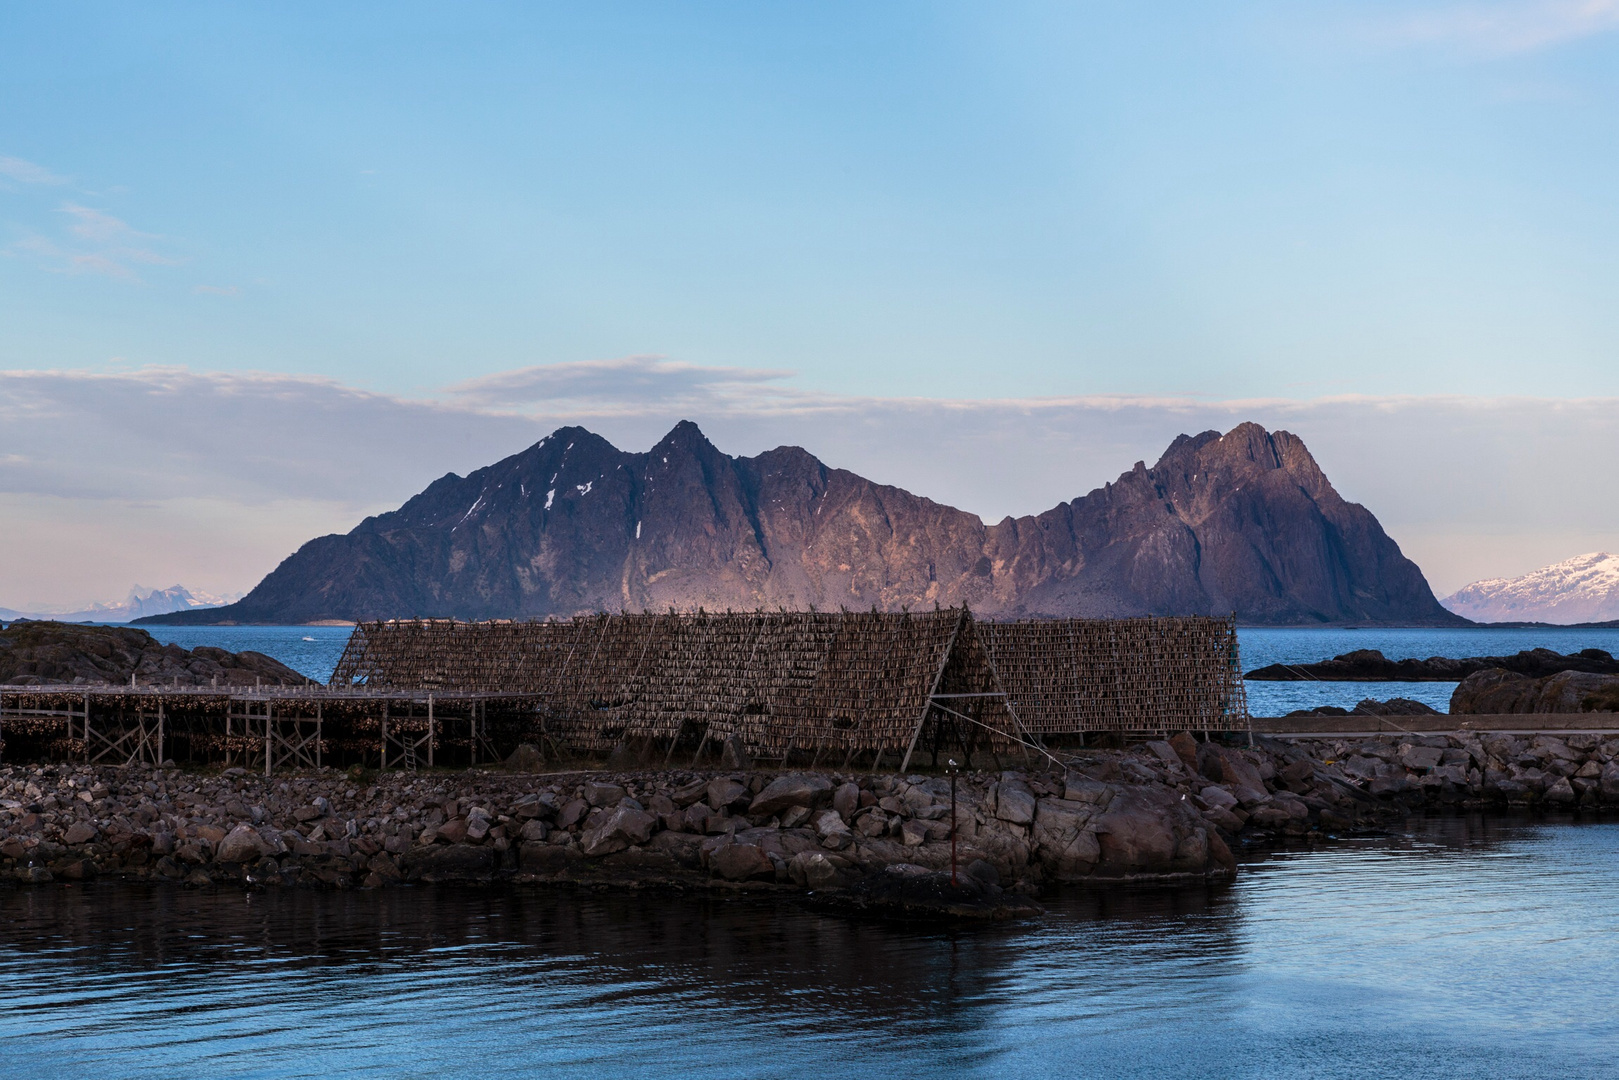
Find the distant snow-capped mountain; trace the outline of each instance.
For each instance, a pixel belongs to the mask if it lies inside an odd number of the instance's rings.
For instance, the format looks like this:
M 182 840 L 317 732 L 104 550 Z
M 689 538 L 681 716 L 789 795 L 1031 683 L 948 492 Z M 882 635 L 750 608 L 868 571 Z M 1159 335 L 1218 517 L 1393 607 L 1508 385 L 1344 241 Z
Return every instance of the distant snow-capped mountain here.
M 178 584 L 164 589 L 147 589 L 137 584 L 133 586 L 123 602 L 97 603 L 85 609 L 74 611 L 53 610 L 24 612 L 0 607 L 0 618 L 48 619 L 65 622 L 96 622 L 121 623 L 147 616 L 203 608 L 223 606 L 240 599 L 242 594 L 220 596 L 199 590 L 193 592 Z
M 1481 622 L 1530 621 L 1563 624 L 1619 620 L 1619 555 L 1597 552 L 1580 555 L 1515 578 L 1490 579 L 1476 582 L 1441 600 L 1442 605 L 1456 614 Z

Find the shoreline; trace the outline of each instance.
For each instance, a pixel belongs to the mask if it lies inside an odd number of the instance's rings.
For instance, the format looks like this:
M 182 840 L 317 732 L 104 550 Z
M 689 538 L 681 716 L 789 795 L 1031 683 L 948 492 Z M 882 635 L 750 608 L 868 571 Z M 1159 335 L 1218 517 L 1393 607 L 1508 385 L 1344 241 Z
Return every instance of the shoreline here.
M 956 887 L 950 888 L 951 780 L 943 776 L 730 769 L 582 769 L 547 773 L 494 769 L 394 772 L 311 770 L 262 777 L 239 768 L 190 772 L 171 767 L 92 767 L 67 763 L 0 766 L 0 881 L 30 885 L 112 878 L 165 881 L 195 887 L 344 889 L 442 882 L 801 895 L 830 910 L 894 915 L 1002 919 L 1037 915 L 1039 894 L 1051 884 L 1128 885 L 1230 880 L 1244 855 L 1366 832 L 1425 809 L 1602 811 L 1619 807 L 1619 736 L 1409 735 L 1287 741 L 1261 737 L 1254 748 L 1196 741 L 1184 734 L 1128 749 L 1079 751 L 1044 770 L 963 773 L 956 785 Z

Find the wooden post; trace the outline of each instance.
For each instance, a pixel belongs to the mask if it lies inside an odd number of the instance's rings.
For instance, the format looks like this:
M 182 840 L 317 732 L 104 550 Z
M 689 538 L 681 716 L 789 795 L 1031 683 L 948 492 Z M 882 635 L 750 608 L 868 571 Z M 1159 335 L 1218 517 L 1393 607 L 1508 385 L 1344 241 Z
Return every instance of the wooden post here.
M 83 696 L 83 715 L 86 763 L 90 762 L 90 696 L 87 691 Z
M 435 726 L 434 711 L 434 695 L 428 694 L 428 741 L 427 746 L 428 768 L 432 768 L 434 763 L 433 758 L 434 730 Z
M 380 744 L 381 760 L 381 771 L 387 771 L 387 737 L 388 703 L 384 700 L 382 716 L 380 724 L 381 734 Z
M 264 776 L 269 777 L 272 771 L 272 743 L 273 705 L 267 700 L 265 704 L 264 716 L 266 729 L 265 736 L 265 761 Z
M 316 765 L 317 769 L 322 767 L 322 734 L 323 730 L 322 719 L 322 704 L 317 702 L 316 729 Z
M 158 707 L 158 722 L 156 746 L 154 752 L 156 759 L 154 765 L 160 765 L 164 759 L 163 748 L 165 733 L 165 714 L 163 702 L 160 697 Z

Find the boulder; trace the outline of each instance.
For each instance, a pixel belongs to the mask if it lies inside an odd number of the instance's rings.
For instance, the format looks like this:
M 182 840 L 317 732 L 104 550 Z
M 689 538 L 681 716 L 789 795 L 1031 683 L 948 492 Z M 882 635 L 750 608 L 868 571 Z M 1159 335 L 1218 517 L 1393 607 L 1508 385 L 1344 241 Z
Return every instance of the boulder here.
M 1093 804 L 1063 799 L 1045 798 L 1039 800 L 1033 824 L 1033 839 L 1037 856 L 1052 878 L 1059 881 L 1075 881 L 1089 877 L 1100 857 L 1100 846 L 1095 834 L 1086 828 L 1096 809 Z
M 706 791 L 708 804 L 714 811 L 724 811 L 733 807 L 740 808 L 747 805 L 751 800 L 751 794 L 748 788 L 734 779 L 726 778 L 716 778 L 708 783 Z
M 826 810 L 817 815 L 814 820 L 814 825 L 817 835 L 821 838 L 822 846 L 834 850 L 841 850 L 852 842 L 852 831 L 835 810 Z
M 777 778 L 769 784 L 752 799 L 748 807 L 749 816 L 775 816 L 794 806 L 813 807 L 833 789 L 830 780 L 819 774 L 789 774 Z
M 562 807 L 557 816 L 557 824 L 559 828 L 566 829 L 576 824 L 584 819 L 590 810 L 590 805 L 584 800 L 577 797 L 566 802 Z
M 1245 804 L 1251 802 L 1260 803 L 1265 801 L 1267 791 L 1264 781 L 1255 765 L 1238 751 L 1226 748 L 1218 750 L 1218 758 L 1222 781 L 1229 786 L 1239 801 Z
M 1619 802 L 1619 758 L 1604 765 L 1600 774 L 1600 791 L 1605 802 Z
M 1577 796 L 1568 778 L 1560 778 L 1545 790 L 1544 799 L 1549 803 L 1566 806 L 1571 805 L 1577 800 Z
M 732 843 L 720 847 L 710 853 L 708 863 L 711 873 L 727 880 L 742 881 L 758 878 L 775 878 L 774 864 L 764 850 L 751 844 Z
M 63 836 L 63 842 L 70 846 L 78 846 L 95 840 L 98 834 L 96 829 L 93 825 L 86 822 L 78 822 L 68 828 Z
M 1401 747 L 1400 756 L 1400 761 L 1407 769 L 1423 771 L 1434 768 L 1440 764 L 1443 757 L 1443 751 L 1437 748 L 1407 744 Z
M 269 853 L 269 849 L 256 830 L 246 824 L 235 827 L 217 846 L 216 856 L 219 861 L 246 865 L 254 863 Z
M 1097 835 L 1100 851 L 1096 872 L 1098 876 L 1122 876 L 1200 873 L 1207 871 L 1207 841 L 1203 842 L 1202 857 L 1184 847 L 1182 842 L 1207 828 L 1188 802 L 1179 801 L 1168 789 L 1135 788 L 1122 790 L 1104 813 L 1094 818 L 1091 827 Z
M 833 807 L 846 822 L 852 820 L 853 816 L 861 808 L 861 791 L 858 785 L 852 782 L 847 782 L 838 787 L 833 796 Z
M 583 798 L 590 807 L 613 807 L 626 797 L 627 793 L 623 787 L 616 784 L 601 782 L 587 782 L 583 787 Z
M 649 839 L 656 824 L 656 819 L 642 810 L 621 806 L 605 813 L 595 826 L 586 830 L 580 836 L 580 850 L 587 856 L 593 857 L 623 850 L 631 845 L 644 843 Z
M 1187 770 L 1193 773 L 1198 772 L 1198 744 L 1190 732 L 1183 731 L 1178 733 L 1168 740 L 1169 745 L 1173 748 Z
M 995 815 L 998 819 L 1020 825 L 1033 825 L 1036 809 L 1036 798 L 1026 784 L 1020 781 L 1004 781 L 996 786 Z
M 817 890 L 840 887 L 845 881 L 845 873 L 822 852 L 805 850 L 795 854 L 788 862 L 788 874 L 794 882 L 802 887 Z

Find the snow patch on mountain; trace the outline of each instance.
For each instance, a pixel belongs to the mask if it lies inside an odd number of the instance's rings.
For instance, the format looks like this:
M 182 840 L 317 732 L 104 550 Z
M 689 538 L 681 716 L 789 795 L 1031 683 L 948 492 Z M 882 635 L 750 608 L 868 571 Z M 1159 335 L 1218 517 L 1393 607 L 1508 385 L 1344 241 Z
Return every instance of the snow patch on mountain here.
M 198 590 L 194 592 L 178 584 L 164 589 L 149 589 L 136 584 L 122 602 L 96 603 L 79 610 L 49 609 L 23 612 L 0 607 L 0 619 L 24 618 L 76 622 L 123 623 L 147 616 L 186 610 L 224 606 L 241 599 L 242 593 L 221 596 Z
M 1619 620 L 1619 555 L 1595 551 L 1547 566 L 1517 578 L 1499 578 L 1474 582 L 1440 601 L 1442 605 L 1456 614 L 1481 622 L 1528 621 L 1562 624 Z

